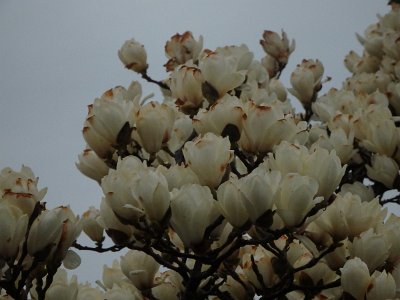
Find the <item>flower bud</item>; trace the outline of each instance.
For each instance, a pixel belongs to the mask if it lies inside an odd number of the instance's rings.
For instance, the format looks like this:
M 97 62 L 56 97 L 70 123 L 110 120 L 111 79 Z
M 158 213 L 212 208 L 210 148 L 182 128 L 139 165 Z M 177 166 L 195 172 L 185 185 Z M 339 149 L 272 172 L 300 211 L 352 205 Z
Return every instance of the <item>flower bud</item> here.
M 275 32 L 266 30 L 263 34 L 263 39 L 259 41 L 265 52 L 277 60 L 280 65 L 286 65 L 288 61 L 290 54 L 294 51 L 295 47 L 295 43 L 294 39 L 289 45 L 289 40 L 285 32 L 282 29 L 282 38 Z
M 97 156 L 97 155 L 91 148 L 86 148 L 78 157 L 79 162 L 75 163 L 76 167 L 78 168 L 81 173 L 92 179 L 97 181 L 100 185 L 102 178 L 109 172 L 109 168 L 105 162 Z
M 233 159 L 233 152 L 230 148 L 230 143 L 228 137 L 224 138 L 217 136 L 212 133 L 207 133 L 203 136 L 199 136 L 194 140 L 186 143 L 183 149 L 183 153 L 185 160 L 188 165 L 196 174 L 199 178 L 201 184 L 209 186 L 213 188 L 217 187 L 220 183 L 226 171 L 228 165 Z M 209 163 L 203 163 L 207 161 Z
M 160 150 L 163 143 L 167 143 L 170 138 L 175 119 L 175 113 L 174 109 L 166 104 L 161 104 L 157 102 L 151 101 L 140 108 L 136 115 L 136 126 L 137 132 L 140 138 L 140 143 L 148 153 L 154 154 Z
M 293 88 L 289 90 L 294 96 L 300 100 L 304 107 L 309 107 L 314 98 L 316 94 L 321 88 L 321 81 L 324 69 L 322 63 L 317 60 L 303 60 L 301 64 L 297 65 L 296 69 L 291 75 L 290 80 Z
M 93 241 L 95 242 L 99 242 L 103 240 L 103 234 L 104 228 L 100 225 L 99 221 L 100 215 L 100 211 L 92 206 L 87 211 L 83 213 L 82 218 L 82 222 L 83 230 L 88 237 Z
M 138 73 L 142 73 L 146 71 L 148 67 L 147 60 L 147 54 L 145 50 L 143 45 L 133 39 L 130 39 L 125 42 L 119 50 L 118 53 L 119 58 L 126 68 Z
M 143 252 L 135 250 L 130 250 L 123 256 L 121 256 L 121 269 L 125 276 L 132 282 L 134 286 L 140 290 L 147 289 L 153 287 L 153 282 L 155 275 L 158 270 L 160 266 L 152 257 Z

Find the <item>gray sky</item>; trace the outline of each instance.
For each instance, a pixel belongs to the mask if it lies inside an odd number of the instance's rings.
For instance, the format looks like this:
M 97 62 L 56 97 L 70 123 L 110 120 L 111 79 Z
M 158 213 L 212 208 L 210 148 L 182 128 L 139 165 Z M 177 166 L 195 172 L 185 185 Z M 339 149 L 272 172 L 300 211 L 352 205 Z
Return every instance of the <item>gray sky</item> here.
M 156 79 L 166 78 L 163 65 L 166 61 L 164 54 L 164 44 L 173 34 L 191 30 L 196 38 L 202 34 L 205 48 L 245 43 L 254 53 L 256 58 L 262 58 L 263 53 L 259 43 L 263 30 L 286 31 L 289 37 L 296 39 L 296 49 L 282 78 L 285 86 L 289 86 L 289 76 L 295 65 L 305 58 L 319 59 L 324 65 L 326 74 L 334 79 L 325 87 L 339 86 L 348 73 L 343 66 L 343 58 L 352 49 L 360 53 L 361 47 L 356 41 L 355 32 L 362 33 L 367 26 L 377 21 L 376 13 L 385 14 L 389 9 L 385 0 L 354 0 L 350 1 L 296 0 L 275 1 L 269 0 L 205 0 L 199 1 L 177 0 L 124 0 L 119 1 L 97 0 L 73 0 L 67 1 L 45 0 L 28 1 L 14 0 L 0 0 L 0 169 L 9 166 L 18 170 L 22 164 L 29 165 L 40 179 L 39 186 L 49 188 L 45 200 L 50 208 L 63 204 L 69 204 L 75 213 L 81 214 L 90 205 L 99 206 L 102 194 L 99 186 L 79 173 L 74 164 L 85 145 L 81 132 L 87 105 L 106 90 L 117 85 L 128 86 L 131 80 L 140 79 L 134 73 L 124 69 L 117 56 L 117 51 L 124 41 L 133 37 L 145 45 L 150 66 L 149 74 Z M 82 255 L 83 264 L 76 272 L 80 281 L 100 279 L 103 263 L 110 263 L 117 254 L 105 255 Z M 144 94 L 158 91 L 156 87 L 146 84 L 144 88 Z

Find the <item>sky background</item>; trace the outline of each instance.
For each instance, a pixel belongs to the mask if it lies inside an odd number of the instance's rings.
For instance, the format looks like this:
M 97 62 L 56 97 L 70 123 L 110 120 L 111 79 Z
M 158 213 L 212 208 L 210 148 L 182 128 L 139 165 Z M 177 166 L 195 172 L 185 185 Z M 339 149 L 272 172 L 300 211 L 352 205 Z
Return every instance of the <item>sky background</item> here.
M 341 83 L 349 74 L 343 65 L 343 58 L 351 50 L 362 51 L 355 37 L 356 32 L 363 33 L 367 26 L 377 21 L 376 15 L 388 12 L 389 8 L 384 0 L 354 0 L 350 1 L 296 0 L 275 1 L 269 0 L 204 0 L 200 1 L 176 0 L 119 1 L 99 0 L 72 0 L 68 1 L 48 0 L 23 1 L 19 0 L 0 0 L 0 169 L 9 166 L 18 170 L 22 164 L 29 165 L 40 179 L 39 187 L 49 187 L 45 199 L 49 208 L 69 204 L 75 213 L 80 214 L 92 205 L 99 207 L 102 195 L 101 188 L 94 182 L 80 174 L 74 164 L 85 145 L 81 131 L 87 111 L 86 106 L 105 91 L 117 85 L 128 86 L 132 80 L 140 80 L 136 74 L 123 68 L 116 53 L 124 41 L 133 37 L 145 45 L 148 54 L 149 74 L 157 80 L 165 78 L 166 74 L 162 65 L 166 62 L 164 44 L 173 34 L 191 30 L 196 38 L 201 34 L 206 48 L 213 49 L 219 46 L 247 44 L 259 60 L 264 54 L 259 43 L 263 31 L 267 29 L 279 32 L 283 28 L 291 39 L 296 39 L 296 48 L 281 78 L 285 86 L 289 87 L 289 77 L 295 66 L 304 58 L 319 59 L 325 66 L 325 75 L 334 79 L 323 88 L 340 87 Z M 87 254 L 82 253 L 82 265 L 76 271 L 79 281 L 94 281 L 101 278 L 103 264 L 109 264 L 118 254 L 105 255 Z M 160 99 L 157 87 L 144 83 L 143 94 L 156 93 L 156 98 Z

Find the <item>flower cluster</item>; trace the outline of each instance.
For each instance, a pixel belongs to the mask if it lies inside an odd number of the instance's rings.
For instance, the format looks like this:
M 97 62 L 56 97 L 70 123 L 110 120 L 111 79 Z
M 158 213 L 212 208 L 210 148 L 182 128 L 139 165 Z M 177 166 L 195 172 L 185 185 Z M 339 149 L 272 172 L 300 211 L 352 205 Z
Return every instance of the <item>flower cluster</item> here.
M 46 284 L 51 285 L 51 280 L 43 284 L 43 277 L 52 277 L 62 263 L 66 269 L 74 269 L 80 265 L 80 257 L 70 248 L 81 232 L 82 228 L 81 219 L 75 216 L 69 207 L 59 207 L 48 210 L 42 201 L 46 193 L 46 189 L 38 189 L 38 180 L 29 167 L 23 166 L 19 172 L 6 168 L 0 172 L 0 268 L 1 288 L 6 290 L 8 295 L 16 299 L 21 299 L 28 294 L 30 287 L 35 283 L 36 293 L 43 298 L 47 289 Z
M 135 81 L 127 88 L 118 86 L 107 91 L 90 105 L 82 133 L 88 146 L 79 157 L 78 170 L 99 183 L 104 194 L 99 209 L 92 207 L 78 219 L 65 207 L 47 211 L 39 203 L 43 196 L 29 170 L 23 169 L 17 178 L 11 170 L 6 170 L 0 185 L 3 194 L 0 204 L 0 237 L 4 243 L 0 244 L 0 274 L 7 284 L 0 285 L 10 296 L 21 290 L 9 281 L 9 273 L 15 280 L 19 275 L 6 269 L 25 271 L 36 263 L 49 270 L 45 285 L 31 292 L 34 299 L 55 298 L 62 292 L 71 299 L 251 299 L 256 296 L 266 299 L 389 299 L 400 297 L 400 217 L 388 214 L 386 203 L 399 203 L 400 121 L 400 6 L 392 3 L 392 10 L 358 37 L 365 50 L 361 56 L 352 51 L 345 59 L 345 65 L 352 74 L 339 88 L 320 94 L 326 80 L 323 64 L 317 59 L 305 59 L 297 65 L 290 78 L 291 87 L 286 89 L 279 78 L 296 46 L 284 33 L 265 31 L 260 42 L 266 56 L 258 60 L 246 45 L 219 47 L 215 49 L 203 49 L 203 36 L 196 40 L 190 32 L 174 35 L 165 45 L 167 79 L 156 81 L 148 75 L 147 56 L 143 45 L 133 39 L 124 43 L 118 54 L 124 66 L 161 88 L 164 99 L 160 101 L 143 97 L 140 83 Z M 75 256 L 67 249 L 73 244 L 77 249 L 101 252 L 130 249 L 110 267 L 105 266 L 102 280 L 97 288 L 68 279 L 62 270 L 55 274 L 52 267 L 63 260 L 66 267 L 73 265 Z M 81 228 L 95 244 L 94 248 L 74 242 Z M 299 101 L 305 111 L 296 112 L 287 91 Z M 107 235 L 115 244 L 107 249 L 102 246 Z M 37 243 L 39 235 L 46 236 Z

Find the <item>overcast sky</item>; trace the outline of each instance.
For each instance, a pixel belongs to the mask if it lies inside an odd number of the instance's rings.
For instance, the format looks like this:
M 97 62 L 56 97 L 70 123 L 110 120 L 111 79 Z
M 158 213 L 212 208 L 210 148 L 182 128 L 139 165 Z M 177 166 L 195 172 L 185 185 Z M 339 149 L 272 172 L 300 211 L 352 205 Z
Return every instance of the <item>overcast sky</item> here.
M 289 86 L 288 78 L 295 65 L 305 58 L 318 58 L 325 65 L 325 74 L 334 79 L 325 87 L 338 86 L 348 74 L 342 63 L 344 56 L 352 49 L 360 52 L 361 48 L 356 41 L 355 32 L 362 33 L 368 25 L 377 21 L 376 14 L 385 14 L 389 9 L 384 0 L 354 0 L 350 1 L 296 0 L 275 1 L 269 0 L 205 0 L 199 1 L 177 0 L 132 0 L 120 1 L 98 0 L 72 0 L 68 1 L 44 0 L 29 1 L 13 0 L 0 0 L 0 169 L 9 166 L 18 170 L 22 164 L 29 165 L 40 179 L 39 186 L 49 188 L 45 200 L 50 208 L 67 203 L 79 215 L 91 205 L 99 206 L 102 194 L 99 186 L 79 173 L 74 164 L 85 145 L 81 132 L 87 105 L 106 90 L 117 85 L 128 86 L 131 80 L 139 79 L 134 73 L 124 69 L 117 56 L 117 51 L 124 41 L 133 37 L 145 45 L 150 66 L 149 74 L 156 79 L 166 78 L 163 65 L 166 61 L 164 54 L 164 44 L 173 34 L 191 30 L 196 38 L 202 34 L 205 48 L 245 43 L 254 53 L 256 58 L 262 58 L 263 52 L 259 44 L 262 32 L 267 29 L 275 31 L 285 30 L 289 37 L 296 40 L 296 49 L 282 78 L 285 86 Z M 101 278 L 102 265 L 118 255 L 108 256 L 82 255 L 84 262 L 76 271 L 80 281 Z M 157 88 L 151 85 L 144 85 L 144 94 L 157 92 Z

